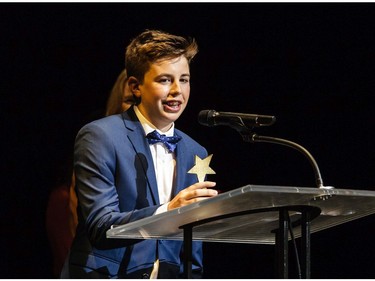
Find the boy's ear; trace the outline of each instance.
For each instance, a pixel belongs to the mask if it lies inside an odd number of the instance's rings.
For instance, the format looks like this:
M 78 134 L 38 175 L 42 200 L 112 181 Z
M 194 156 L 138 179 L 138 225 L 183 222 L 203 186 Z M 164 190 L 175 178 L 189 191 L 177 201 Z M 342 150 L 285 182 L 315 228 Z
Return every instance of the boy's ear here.
M 133 76 L 131 76 L 130 78 L 129 76 L 127 83 L 129 87 L 130 92 L 135 96 L 138 97 L 140 97 L 139 83 L 138 79 Z

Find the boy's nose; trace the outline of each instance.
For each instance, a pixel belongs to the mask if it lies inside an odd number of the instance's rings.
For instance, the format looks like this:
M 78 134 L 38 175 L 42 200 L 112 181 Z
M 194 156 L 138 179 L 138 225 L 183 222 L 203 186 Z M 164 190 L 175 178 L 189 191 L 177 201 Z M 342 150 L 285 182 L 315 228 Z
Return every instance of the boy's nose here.
M 170 89 L 171 94 L 177 94 L 181 93 L 181 87 L 179 82 L 177 81 L 176 81 L 172 84 L 171 91 Z

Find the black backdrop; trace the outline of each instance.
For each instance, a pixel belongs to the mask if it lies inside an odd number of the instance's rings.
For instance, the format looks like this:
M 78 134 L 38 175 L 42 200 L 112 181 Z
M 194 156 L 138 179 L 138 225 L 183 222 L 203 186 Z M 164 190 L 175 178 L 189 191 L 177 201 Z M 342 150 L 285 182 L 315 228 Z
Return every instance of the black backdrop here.
M 239 134 L 229 127 L 205 127 L 198 124 L 197 115 L 203 109 L 275 115 L 278 120 L 273 126 L 259 129 L 256 133 L 292 140 L 306 147 L 314 156 L 319 164 L 325 184 L 341 188 L 375 190 L 375 153 L 372 143 L 375 137 L 373 129 L 375 50 L 375 8 L 373 4 L 317 3 L 226 3 L 123 3 L 39 4 L 33 3 L 13 4 L 1 3 L 0 9 L 1 54 L 0 58 L 2 121 L 1 255 L 0 278 L 51 278 L 51 255 L 45 234 L 44 217 L 49 191 L 56 178 L 56 171 L 71 153 L 75 134 L 86 118 L 95 111 L 103 109 L 109 92 L 123 65 L 124 48 L 133 37 L 145 29 L 160 29 L 173 33 L 196 37 L 200 50 L 191 67 L 192 77 L 192 92 L 189 106 L 176 125 L 206 146 L 209 152 L 214 154 L 211 165 L 217 174 L 209 177 L 224 191 L 251 184 L 306 186 L 314 188 L 315 183 L 312 170 L 305 158 L 293 149 L 269 144 L 251 144 L 243 142 Z M 375 278 L 373 247 L 374 216 L 365 218 L 326 230 L 312 235 L 312 278 Z M 273 278 L 273 247 L 262 245 L 225 244 L 207 243 L 205 247 L 206 278 Z M 291 277 L 295 277 L 295 262 L 291 261 Z

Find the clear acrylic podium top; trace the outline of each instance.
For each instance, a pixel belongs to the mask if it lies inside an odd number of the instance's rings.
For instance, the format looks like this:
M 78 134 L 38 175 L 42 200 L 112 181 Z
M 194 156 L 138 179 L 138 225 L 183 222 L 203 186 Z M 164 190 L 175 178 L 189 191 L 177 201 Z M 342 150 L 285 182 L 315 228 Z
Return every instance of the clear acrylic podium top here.
M 279 227 L 279 213 L 277 208 L 288 206 L 307 206 L 318 207 L 321 211 L 320 215 L 311 221 L 311 233 L 325 229 L 375 213 L 375 191 L 344 189 L 324 189 L 308 187 L 270 186 L 254 185 L 248 185 L 220 194 L 215 197 L 167 212 L 123 225 L 113 227 L 107 231 L 107 238 L 128 239 L 158 239 L 183 240 L 183 231 L 180 226 L 194 222 L 198 222 L 213 217 L 242 211 L 253 210 L 253 213 L 234 217 L 216 220 L 193 228 L 193 240 L 212 242 L 247 243 L 252 244 L 275 244 L 275 235 L 273 231 Z M 292 224 L 301 218 L 301 211 L 288 211 Z M 293 233 L 296 238 L 301 237 L 300 227 L 294 227 Z

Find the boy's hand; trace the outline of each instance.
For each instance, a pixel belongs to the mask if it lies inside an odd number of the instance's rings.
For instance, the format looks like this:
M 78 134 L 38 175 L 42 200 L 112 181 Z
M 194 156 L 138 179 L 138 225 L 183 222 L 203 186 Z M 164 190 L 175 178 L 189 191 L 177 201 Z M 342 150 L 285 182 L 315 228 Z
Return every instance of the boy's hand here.
M 216 196 L 218 193 L 216 190 L 212 189 L 216 184 L 216 182 L 205 181 L 203 182 L 199 182 L 193 185 L 192 185 L 181 191 L 169 202 L 168 206 L 168 210 L 170 210 L 191 204 L 208 198 Z

